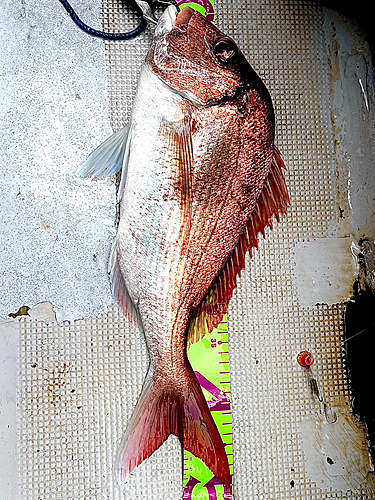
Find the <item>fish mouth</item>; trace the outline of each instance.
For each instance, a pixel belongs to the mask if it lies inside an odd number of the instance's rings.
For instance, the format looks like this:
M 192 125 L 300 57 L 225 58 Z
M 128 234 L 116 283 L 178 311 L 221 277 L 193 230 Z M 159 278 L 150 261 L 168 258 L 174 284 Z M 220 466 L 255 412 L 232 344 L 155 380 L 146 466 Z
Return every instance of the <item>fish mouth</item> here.
M 158 23 L 155 30 L 155 36 L 161 35 L 165 35 L 171 32 L 174 28 L 182 32 L 186 32 L 190 21 L 195 11 L 189 7 L 183 8 L 178 14 L 175 5 L 169 5 L 162 15 L 159 19 Z
M 184 7 L 186 8 L 181 9 L 176 18 L 174 23 L 175 27 L 176 28 L 182 31 L 186 31 L 189 23 L 193 14 L 194 14 L 194 10 L 193 9 L 189 7 Z

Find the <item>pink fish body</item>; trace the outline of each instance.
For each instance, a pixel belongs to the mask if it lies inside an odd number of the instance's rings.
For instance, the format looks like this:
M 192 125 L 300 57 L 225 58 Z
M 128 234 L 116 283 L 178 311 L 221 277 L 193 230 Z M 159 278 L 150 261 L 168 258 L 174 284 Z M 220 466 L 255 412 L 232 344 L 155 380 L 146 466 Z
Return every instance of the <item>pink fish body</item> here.
M 172 434 L 178 436 L 184 448 L 203 460 L 222 484 L 230 484 L 231 480 L 225 449 L 198 382 L 187 357 L 187 345 L 198 340 L 222 319 L 236 283 L 236 278 L 243 268 L 246 251 L 257 245 L 257 235 L 268 225 L 272 227 L 272 217 L 284 212 L 289 201 L 282 170 L 283 163 L 274 143 L 274 118 L 271 100 L 265 87 L 231 39 L 222 33 L 198 12 L 186 7 L 177 17 L 174 7 L 169 6 L 161 17 L 156 28 L 154 41 L 142 70 L 129 126 L 115 134 L 96 150 L 80 168 L 78 173 L 83 176 L 110 174 L 122 169 L 119 197 L 121 201 L 120 222 L 111 253 L 109 268 L 114 297 L 124 313 L 143 330 L 150 356 L 150 364 L 140 397 L 126 430 L 117 462 L 120 482 L 124 482 L 133 469 L 147 458 Z

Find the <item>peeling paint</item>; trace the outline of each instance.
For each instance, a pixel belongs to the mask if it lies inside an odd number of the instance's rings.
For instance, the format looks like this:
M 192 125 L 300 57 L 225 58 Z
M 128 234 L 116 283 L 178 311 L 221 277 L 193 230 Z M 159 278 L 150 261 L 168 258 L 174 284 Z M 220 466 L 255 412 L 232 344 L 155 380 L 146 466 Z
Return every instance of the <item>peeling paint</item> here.
M 358 255 L 360 270 L 360 275 L 359 273 L 361 287 L 364 289 L 367 287 L 375 294 L 375 242 L 371 241 L 364 241 L 358 249 Z
M 43 302 L 36 305 L 31 309 L 30 309 L 28 313 L 31 318 L 37 320 L 43 321 L 46 323 L 56 322 L 56 315 L 53 306 L 50 302 Z
M 375 492 L 371 478 L 372 470 L 365 431 L 357 422 L 351 414 L 335 409 L 338 418 L 334 424 L 328 423 L 323 415 L 306 418 L 299 424 L 300 445 L 305 457 L 306 471 L 311 480 L 315 482 L 320 489 L 325 490 L 334 489 L 343 492 L 349 491 L 360 492 L 364 486 L 369 491 Z
M 330 305 L 340 303 L 351 297 L 354 280 L 358 272 L 358 266 L 351 250 L 352 238 L 340 238 L 328 237 L 299 242 L 295 245 L 292 251 L 294 263 L 293 275 L 296 293 L 300 302 L 303 307 L 312 307 L 319 303 L 324 303 Z

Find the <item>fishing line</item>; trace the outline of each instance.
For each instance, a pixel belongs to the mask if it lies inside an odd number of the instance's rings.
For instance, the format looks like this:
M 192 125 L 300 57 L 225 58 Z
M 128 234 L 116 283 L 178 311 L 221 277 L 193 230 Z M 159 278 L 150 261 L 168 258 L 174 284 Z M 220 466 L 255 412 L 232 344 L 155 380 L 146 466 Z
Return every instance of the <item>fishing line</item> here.
M 137 10 L 141 10 L 141 20 L 139 25 L 134 30 L 124 33 L 110 33 L 101 31 L 91 27 L 84 23 L 78 16 L 68 1 L 69 0 L 59 0 L 73 21 L 78 27 L 89 35 L 109 40 L 128 40 L 134 38 L 138 36 L 144 31 L 147 26 L 147 21 L 144 16 L 144 11 L 136 1 L 137 6 Z M 154 3 L 158 3 L 170 5 L 171 4 L 175 6 L 178 12 L 180 11 L 177 1 L 173 0 L 161 0 Z M 149 2 L 142 2 L 147 4 Z
M 146 20 L 142 17 L 141 21 L 137 28 L 129 32 L 125 33 L 110 33 L 97 30 L 89 26 L 82 21 L 78 16 L 70 4 L 67 0 L 59 0 L 66 10 L 75 24 L 82 30 L 90 35 L 109 40 L 127 40 L 136 37 L 145 30 L 147 24 Z

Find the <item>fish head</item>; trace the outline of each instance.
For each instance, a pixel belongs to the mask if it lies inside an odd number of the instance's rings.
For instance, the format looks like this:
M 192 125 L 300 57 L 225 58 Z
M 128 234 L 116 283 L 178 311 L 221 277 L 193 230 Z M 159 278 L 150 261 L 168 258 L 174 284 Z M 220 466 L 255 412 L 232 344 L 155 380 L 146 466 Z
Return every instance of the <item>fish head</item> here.
M 205 106 L 215 104 L 226 99 L 234 99 L 240 92 L 262 85 L 261 81 L 244 57 L 233 40 L 222 32 L 197 11 L 185 6 L 178 14 L 174 6 L 169 6 L 164 12 L 159 21 L 155 31 L 154 41 L 145 61 L 158 77 L 175 92 L 187 98 L 195 104 Z

